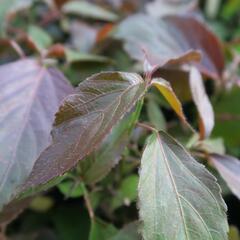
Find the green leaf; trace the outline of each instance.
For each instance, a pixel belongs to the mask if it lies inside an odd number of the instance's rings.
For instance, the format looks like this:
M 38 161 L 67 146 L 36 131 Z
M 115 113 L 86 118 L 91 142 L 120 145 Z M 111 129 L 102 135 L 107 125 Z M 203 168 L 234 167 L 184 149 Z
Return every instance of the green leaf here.
M 106 57 L 92 54 L 84 53 L 77 51 L 72 50 L 67 48 L 65 48 L 66 59 L 68 63 L 81 62 L 108 62 L 111 60 Z
M 5 20 L 7 14 L 16 0 L 1 0 L 0 15 L 0 36 L 4 34 L 5 22 L 6 18 Z
M 131 113 L 124 117 L 112 130 L 112 131 L 103 142 L 99 149 L 97 150 L 81 162 L 80 163 L 81 174 L 83 179 L 85 183 L 89 184 L 93 184 L 103 179 L 109 172 L 119 161 L 124 150 L 126 146 L 129 141 L 129 136 L 131 131 L 139 117 L 142 106 L 142 100 L 137 105 L 135 110 Z
M 238 87 L 234 87 L 229 91 L 225 92 L 218 96 L 217 102 L 216 100 L 213 105 L 215 114 L 216 116 L 216 124 L 212 134 L 215 136 L 222 137 L 227 147 L 234 151 L 234 149 L 238 150 L 239 148 L 240 136 L 240 123 L 239 125 L 240 117 L 240 110 L 239 106 L 240 98 L 240 88 Z
M 40 50 L 48 48 L 52 43 L 53 41 L 51 37 L 46 31 L 39 27 L 34 25 L 30 25 L 28 28 L 28 34 L 29 36 L 32 40 L 38 49 Z
M 229 235 L 229 240 L 240 240 L 240 235 L 238 229 L 234 226 L 230 226 L 229 232 L 228 237 Z
M 149 100 L 147 104 L 147 112 L 150 123 L 152 123 L 154 127 L 158 130 L 166 130 L 166 121 L 160 107 L 155 101 L 151 100 Z
M 142 239 L 139 233 L 138 234 L 139 223 L 137 222 L 133 222 L 125 226 L 113 237 L 107 240 L 140 240 Z
M 51 145 L 42 153 L 34 166 L 32 173 L 25 185 L 23 186 L 23 190 L 45 183 L 57 176 L 61 175 L 72 168 L 82 159 L 100 145 L 112 128 L 125 114 L 131 110 L 138 100 L 142 98 L 147 88 L 146 84 L 140 76 L 132 73 L 116 72 L 104 72 L 92 76 L 80 84 L 75 93 L 65 98 L 65 100 L 57 113 L 52 134 L 53 139 Z
M 69 14 L 73 14 L 88 18 L 99 20 L 110 21 L 116 21 L 118 18 L 119 17 L 115 14 L 99 6 L 98 6 L 86 1 L 70 1 L 63 6 L 62 11 L 65 13 Z
M 112 204 L 112 208 L 115 209 L 123 205 L 124 203 L 127 207 L 128 206 L 137 198 L 137 191 L 138 181 L 139 179 L 137 175 L 135 174 L 133 174 L 123 179 L 121 183 L 120 188 L 116 190 L 116 195 L 113 199 Z
M 181 145 L 168 135 L 162 131 L 159 133 L 154 133 L 149 139 L 141 160 L 141 166 L 139 186 L 139 197 L 140 217 L 143 222 L 143 226 L 142 233 L 145 240 L 157 240 L 161 239 L 168 240 L 178 239 L 185 240 L 227 240 L 227 235 L 228 227 L 226 215 L 226 206 L 221 196 L 219 187 L 214 176 L 207 171 L 204 166 L 200 164 L 194 159 L 190 155 Z
M 68 180 L 69 181 L 64 181 L 59 184 L 57 186 L 61 193 L 65 195 L 68 198 L 77 198 L 83 196 L 84 192 L 84 189 L 81 183 L 76 183 L 72 181 Z
M 46 196 L 38 196 L 34 198 L 31 203 L 29 207 L 31 209 L 38 212 L 46 212 L 52 208 L 54 204 L 54 202 L 53 198 Z
M 90 233 L 89 240 L 107 240 L 116 234 L 117 230 L 116 229 L 113 225 L 109 224 L 108 224 L 100 219 L 96 218 L 92 220 Z

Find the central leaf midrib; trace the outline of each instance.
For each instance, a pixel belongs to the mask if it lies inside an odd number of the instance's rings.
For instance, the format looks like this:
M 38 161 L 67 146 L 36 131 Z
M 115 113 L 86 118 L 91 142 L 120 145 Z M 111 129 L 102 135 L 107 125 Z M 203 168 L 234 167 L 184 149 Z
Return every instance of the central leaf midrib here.
M 174 178 L 171 172 L 170 165 L 169 167 L 168 161 L 165 154 L 164 148 L 163 148 L 161 139 L 158 133 L 157 135 L 157 139 L 159 143 L 160 147 L 160 151 L 162 152 L 164 162 L 166 166 L 171 182 L 175 193 L 176 199 L 178 206 L 181 218 L 183 223 L 185 236 L 187 240 L 191 240 L 190 239 L 188 235 L 186 223 L 184 216 L 183 208 L 181 202 L 178 197 L 179 195 L 176 184 L 175 183 Z

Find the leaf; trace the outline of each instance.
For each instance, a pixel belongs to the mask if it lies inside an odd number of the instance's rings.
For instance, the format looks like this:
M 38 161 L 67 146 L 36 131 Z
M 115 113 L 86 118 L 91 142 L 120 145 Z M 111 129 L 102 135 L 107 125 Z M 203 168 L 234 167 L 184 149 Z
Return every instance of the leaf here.
M 205 139 L 202 141 L 198 141 L 195 145 L 194 147 L 201 151 L 208 153 L 212 153 L 225 154 L 225 147 L 224 142 L 222 138 L 213 138 L 211 139 Z
M 139 233 L 138 234 L 138 229 L 139 225 L 138 222 L 133 222 L 125 226 L 113 237 L 107 240 L 140 240 L 142 239 Z
M 28 34 L 31 39 L 38 49 L 40 50 L 48 48 L 52 43 L 53 41 L 50 35 L 44 30 L 37 26 L 33 25 L 29 25 L 28 30 Z
M 240 98 L 240 89 L 239 87 L 235 87 L 228 91 L 226 91 L 217 97 L 219 98 L 213 104 L 214 110 L 216 117 L 216 124 L 213 133 L 214 136 L 223 137 L 226 146 L 232 150 L 236 149 L 237 152 L 239 148 L 240 136 L 239 131 L 240 133 L 240 123 L 239 125 L 240 117 L 240 110 L 239 106 Z
M 75 240 L 79 239 L 87 240 L 88 238 L 89 233 L 90 229 L 90 222 L 87 210 L 85 209 L 83 205 L 78 203 L 78 201 L 74 203 L 75 202 L 68 203 L 68 201 L 67 201 L 62 204 L 58 203 L 57 207 L 52 210 L 51 213 L 51 219 L 53 222 L 54 227 L 52 228 L 56 231 L 58 238 L 57 236 L 57 240 Z M 44 238 L 40 238 L 40 239 L 45 240 Z
M 197 108 L 200 120 L 199 124 L 200 136 L 201 139 L 209 137 L 214 126 L 214 114 L 212 106 L 208 97 L 206 93 L 202 77 L 200 72 L 195 67 L 191 67 L 190 70 L 189 83 L 190 81 L 190 88 L 192 93 L 192 97 L 195 104 Z
M 152 123 L 154 127 L 158 130 L 166 130 L 166 121 L 160 107 L 155 101 L 151 100 L 149 100 L 147 104 L 147 112 L 150 123 Z
M 240 235 L 238 229 L 234 226 L 230 226 L 229 233 L 229 240 L 240 240 Z
M 7 224 L 11 222 L 13 220 L 20 214 L 22 213 L 25 208 L 27 208 L 30 203 L 32 199 L 30 198 L 26 198 L 24 199 L 18 200 L 14 200 L 9 203 L 5 206 L 3 208 L 0 213 L 0 225 L 3 224 Z
M 76 21 L 76 20 L 71 22 L 67 30 L 69 31 L 70 37 L 69 42 L 70 40 L 70 44 L 73 48 L 85 53 L 89 53 L 93 48 L 95 46 L 97 33 L 97 29 L 91 25 L 89 25 L 80 21 Z
M 175 14 L 181 15 L 186 14 L 194 11 L 197 5 L 197 1 L 196 0 L 178 1 L 160 0 L 156 0 L 147 4 L 146 5 L 146 10 L 149 15 L 159 18 L 162 17 L 169 15 L 177 15 Z
M 52 134 L 52 143 L 41 155 L 35 164 L 30 177 L 22 189 L 23 190 L 45 183 L 53 178 L 62 174 L 74 167 L 76 163 L 97 148 L 112 128 L 128 111 L 130 111 L 137 101 L 142 97 L 146 90 L 146 84 L 140 76 L 132 73 L 116 72 L 104 72 L 92 76 L 80 84 L 75 94 L 69 95 L 65 100 L 57 113 Z
M 123 118 L 117 125 L 113 127 L 112 132 L 108 135 L 99 148 L 80 163 L 81 173 L 83 179 L 85 183 L 89 184 L 93 184 L 103 179 L 109 172 L 119 161 L 124 150 L 126 146 L 129 141 L 129 136 L 131 131 L 139 117 L 142 106 L 142 102 L 139 102 L 136 107 L 134 111 Z
M 115 37 L 124 41 L 124 47 L 125 49 L 133 59 L 143 62 L 147 57 L 150 65 L 160 67 L 167 64 L 180 64 L 192 61 L 200 61 L 200 54 L 202 57 L 202 61 L 197 65 L 200 71 L 212 78 L 218 80 L 224 68 L 224 60 L 221 46 L 215 35 L 202 23 L 192 17 L 186 16 L 173 16 L 158 20 L 149 16 L 141 14 L 137 14 L 129 17 L 121 22 L 119 26 L 116 30 Z
M 188 125 L 189 127 L 189 124 L 188 124 L 183 111 L 181 103 L 178 99 L 173 90 L 169 82 L 161 78 L 157 78 L 152 80 L 152 85 L 156 87 L 161 93 L 173 109 L 182 121 Z
M 92 54 L 84 53 L 80 52 L 65 48 L 65 53 L 67 62 L 70 63 L 85 61 L 86 62 L 109 62 L 109 59 L 106 57 Z
M 226 182 L 229 187 L 234 194 L 240 199 L 240 161 L 237 159 L 231 156 L 226 155 L 214 154 L 209 155 L 210 161 L 211 161 L 222 177 Z
M 177 238 L 183 240 L 197 239 L 200 240 L 227 239 L 228 224 L 225 212 L 226 206 L 220 194 L 220 188 L 215 179 L 205 168 L 194 159 L 190 155 L 181 145 L 168 135 L 162 131 L 159 133 L 154 133 L 149 139 L 141 160 L 141 165 L 139 185 L 139 199 L 140 217 L 143 222 L 143 227 L 142 232 L 144 239 L 155 240 L 159 239 L 172 240 Z
M 2 129 L 0 132 L 0 208 L 10 200 L 16 193 L 16 188 L 26 180 L 30 173 L 35 162 L 42 151 L 47 147 L 50 142 L 50 132 L 54 119 L 54 115 L 58 108 L 62 99 L 68 94 L 72 93 L 73 89 L 68 83 L 62 74 L 55 69 L 41 66 L 37 61 L 27 59 L 0 66 L 0 73 L 1 77 L 0 86 L 0 128 Z
M 59 182 L 58 186 L 57 186 L 61 193 L 65 195 L 66 198 L 78 198 L 84 195 L 84 189 L 81 183 L 77 183 L 72 181 L 64 181 L 60 183 Z
M 116 230 L 114 226 L 110 224 L 105 223 L 105 222 L 100 219 L 97 218 L 92 220 L 90 233 L 89 240 L 108 240 L 108 239 L 116 234 Z
M 138 177 L 136 174 L 131 174 L 131 175 L 123 179 L 119 188 L 120 189 L 116 189 L 116 194 L 112 200 L 111 209 L 115 210 L 116 209 L 123 205 L 128 206 L 134 201 L 136 200 L 137 196 L 137 187 L 139 178 Z
M 54 203 L 54 202 L 53 198 L 52 198 L 48 196 L 36 196 L 31 202 L 29 208 L 34 211 L 42 213 L 46 213 L 48 211 L 53 207 Z
M 116 21 L 118 18 L 119 17 L 115 14 L 101 7 L 91 3 L 87 1 L 70 1 L 63 6 L 62 10 L 64 13 L 71 14 L 75 14 L 84 17 L 98 20 L 111 21 Z

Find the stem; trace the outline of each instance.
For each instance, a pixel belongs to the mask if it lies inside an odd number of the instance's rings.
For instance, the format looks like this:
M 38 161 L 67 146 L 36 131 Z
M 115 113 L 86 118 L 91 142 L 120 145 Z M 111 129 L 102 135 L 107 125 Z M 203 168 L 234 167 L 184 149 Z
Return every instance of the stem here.
M 26 57 L 24 52 L 21 47 L 20 47 L 16 41 L 12 40 L 9 41 L 11 47 L 13 48 L 20 57 L 22 59 Z
M 95 217 L 94 211 L 91 203 L 91 200 L 90 200 L 88 191 L 84 183 L 82 182 L 83 189 L 84 193 L 84 198 L 88 212 L 91 219 L 94 219 Z

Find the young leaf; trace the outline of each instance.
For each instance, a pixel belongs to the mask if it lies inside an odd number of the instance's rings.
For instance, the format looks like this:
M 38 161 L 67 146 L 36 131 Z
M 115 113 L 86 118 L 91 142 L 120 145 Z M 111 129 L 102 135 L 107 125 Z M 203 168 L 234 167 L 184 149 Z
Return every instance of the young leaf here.
M 216 168 L 234 194 L 240 199 L 240 161 L 232 156 L 215 154 L 211 154 L 210 157 L 210 159 L 213 164 Z
M 1 91 L 0 114 L 0 154 L 0 208 L 10 200 L 11 196 L 15 194 L 16 188 L 23 183 L 29 175 L 35 162 L 42 151 L 47 147 L 50 142 L 50 132 L 54 119 L 54 115 L 58 108 L 62 99 L 68 94 L 73 92 L 72 88 L 61 73 L 54 69 L 44 67 L 34 60 L 27 59 L 4 65 L 0 67 L 0 73 L 1 77 L 0 86 Z
M 80 15 L 81 16 L 98 20 L 112 21 L 116 21 L 118 18 L 119 17 L 115 14 L 99 6 L 93 4 L 87 1 L 72 1 L 65 4 L 62 9 L 64 13 Z
M 175 94 L 169 82 L 161 78 L 157 78 L 152 80 L 152 85 L 156 87 L 161 93 L 173 109 L 182 121 L 188 126 L 192 129 L 190 125 L 188 123 L 185 117 L 182 107 L 181 103 Z
M 147 55 L 149 63 L 153 66 L 162 66 L 166 64 L 180 64 L 192 61 L 200 61 L 200 54 L 202 57 L 202 61 L 197 65 L 200 71 L 218 81 L 224 68 L 224 60 L 221 45 L 216 37 L 205 25 L 194 18 L 190 17 L 176 16 L 170 16 L 163 19 L 156 19 L 146 15 L 138 14 L 129 17 L 121 22 L 115 33 L 115 37 L 123 40 L 125 49 L 133 59 L 138 60 L 143 62 Z
M 22 189 L 26 189 L 41 184 L 45 183 L 55 177 L 64 173 L 75 166 L 79 160 L 83 159 L 88 154 L 92 152 L 103 140 L 105 136 L 109 133 L 111 129 L 135 104 L 143 95 L 146 90 L 146 84 L 140 76 L 132 73 L 114 72 L 104 72 L 92 76 L 80 84 L 75 93 L 67 97 L 57 113 L 52 134 L 53 139 L 51 144 L 41 155 L 34 166 L 33 170 L 30 177 Z
M 140 216 L 143 223 L 143 228 L 142 232 L 145 240 L 156 240 L 160 239 L 171 240 L 176 238 L 183 240 L 197 239 L 200 240 L 226 240 L 227 236 L 228 226 L 225 212 L 226 206 L 220 194 L 220 188 L 215 179 L 204 167 L 191 157 L 181 145 L 168 135 L 162 131 L 159 133 L 154 133 L 149 139 L 141 160 L 141 165 L 139 187 L 139 198 Z
M 129 114 L 122 119 L 117 125 L 113 127 L 112 131 L 106 138 L 98 149 L 90 155 L 86 157 L 87 158 L 80 162 L 81 173 L 83 181 L 88 184 L 93 184 L 99 181 L 105 177 L 114 166 L 118 163 L 125 148 L 129 140 L 129 136 L 131 131 L 139 116 L 142 106 L 142 102 L 139 102 L 136 107 L 135 111 Z
M 199 124 L 200 136 L 201 139 L 208 137 L 211 133 L 212 130 L 214 126 L 214 114 L 212 106 L 210 101 L 206 93 L 201 74 L 196 67 L 191 67 L 190 72 L 189 80 L 190 84 L 190 88 L 192 93 L 192 97 L 195 104 L 197 108 L 199 114 L 200 122 Z

